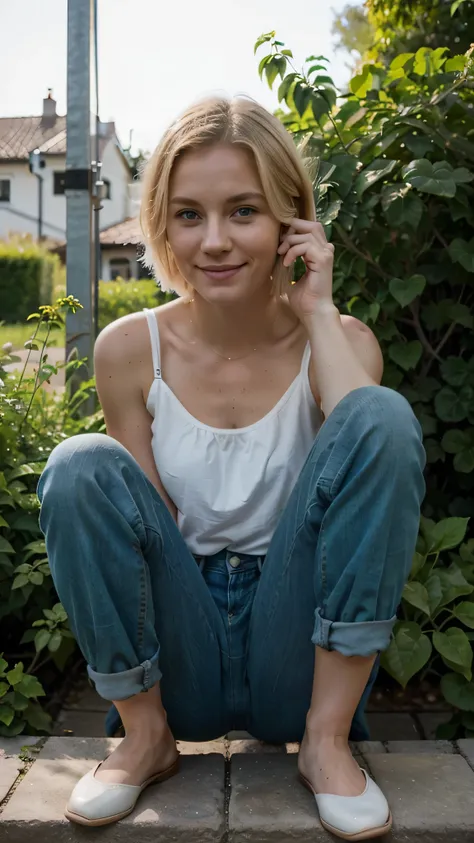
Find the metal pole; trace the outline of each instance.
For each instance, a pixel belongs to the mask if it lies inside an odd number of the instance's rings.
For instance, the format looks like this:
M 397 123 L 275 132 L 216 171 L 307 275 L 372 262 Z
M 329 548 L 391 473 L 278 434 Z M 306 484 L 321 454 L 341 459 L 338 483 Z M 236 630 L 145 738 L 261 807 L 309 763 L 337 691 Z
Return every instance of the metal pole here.
M 38 241 L 40 242 L 42 238 L 43 230 L 43 178 L 37 173 L 38 183 L 38 201 L 39 205 L 38 210 Z
M 90 87 L 91 79 L 91 32 L 93 25 L 93 0 L 68 0 L 67 116 L 67 143 L 65 189 L 67 209 L 66 226 L 67 248 L 67 294 L 78 298 L 83 307 L 74 314 L 68 311 L 66 319 L 66 359 L 74 350 L 79 358 L 87 358 L 87 368 L 82 367 L 73 377 L 73 390 L 84 380 L 90 378 L 93 373 L 94 322 L 93 303 L 93 254 L 91 145 Z M 94 412 L 94 402 L 92 398 L 82 409 L 83 413 Z

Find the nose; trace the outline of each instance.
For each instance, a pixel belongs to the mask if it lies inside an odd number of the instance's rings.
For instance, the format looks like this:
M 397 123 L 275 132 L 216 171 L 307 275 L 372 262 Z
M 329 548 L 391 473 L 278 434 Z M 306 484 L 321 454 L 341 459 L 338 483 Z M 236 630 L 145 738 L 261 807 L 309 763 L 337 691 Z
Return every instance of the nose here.
M 211 254 L 216 254 L 231 251 L 232 244 L 227 226 L 226 221 L 216 218 L 209 218 L 205 226 L 203 234 L 203 238 L 201 246 L 204 253 Z

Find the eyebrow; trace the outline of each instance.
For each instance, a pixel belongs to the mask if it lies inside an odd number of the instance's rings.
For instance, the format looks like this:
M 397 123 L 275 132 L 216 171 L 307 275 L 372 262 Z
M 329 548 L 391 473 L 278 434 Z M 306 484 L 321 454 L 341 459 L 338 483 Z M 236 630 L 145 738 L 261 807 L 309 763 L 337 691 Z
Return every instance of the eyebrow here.
M 252 199 L 265 199 L 264 195 L 260 192 L 246 192 L 229 197 L 225 202 L 230 203 L 245 201 Z M 194 199 L 187 197 L 176 196 L 171 199 L 169 203 L 178 204 L 199 205 L 200 203 Z

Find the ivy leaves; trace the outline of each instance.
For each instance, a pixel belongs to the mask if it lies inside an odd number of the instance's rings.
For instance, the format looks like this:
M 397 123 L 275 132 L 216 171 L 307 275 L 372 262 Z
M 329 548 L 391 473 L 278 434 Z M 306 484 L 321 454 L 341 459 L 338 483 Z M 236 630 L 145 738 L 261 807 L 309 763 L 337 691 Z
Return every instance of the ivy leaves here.
M 412 677 L 425 667 L 432 658 L 440 657 L 449 670 L 461 675 L 466 683 L 471 683 L 473 655 L 471 642 L 466 632 L 457 625 L 445 626 L 452 620 L 474 629 L 474 603 L 464 599 L 474 593 L 474 586 L 468 580 L 459 566 L 454 562 L 448 567 L 437 567 L 439 553 L 457 547 L 465 536 L 468 519 L 449 518 L 437 523 L 422 518 L 422 529 L 409 581 L 405 586 L 403 593 L 404 618 L 396 623 L 392 640 L 381 661 L 384 668 L 404 687 Z M 451 679 L 448 683 L 449 693 L 453 696 L 462 688 L 465 694 L 466 685 Z M 474 562 L 466 565 L 465 573 L 474 573 Z

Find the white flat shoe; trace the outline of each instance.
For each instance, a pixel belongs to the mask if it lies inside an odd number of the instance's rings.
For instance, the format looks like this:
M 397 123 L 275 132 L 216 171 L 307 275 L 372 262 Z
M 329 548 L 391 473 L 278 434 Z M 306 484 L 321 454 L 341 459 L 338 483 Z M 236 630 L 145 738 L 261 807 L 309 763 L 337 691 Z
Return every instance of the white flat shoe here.
M 72 792 L 65 810 L 65 817 L 75 823 L 88 826 L 100 826 L 115 822 L 123 818 L 132 812 L 141 793 L 151 784 L 164 781 L 178 772 L 179 766 L 179 756 L 170 767 L 154 775 L 138 786 L 108 783 L 96 779 L 95 775 L 102 762 L 80 779 Z
M 325 829 L 344 840 L 354 841 L 361 841 L 375 838 L 387 833 L 392 828 L 392 817 L 386 798 L 378 786 L 368 775 L 365 770 L 361 768 L 366 780 L 366 786 L 362 794 L 352 797 L 315 793 L 309 781 L 300 773 L 300 780 L 314 795 L 319 813 L 321 823 Z

